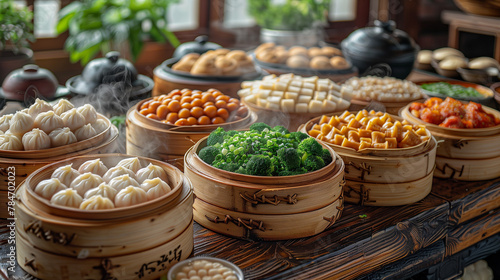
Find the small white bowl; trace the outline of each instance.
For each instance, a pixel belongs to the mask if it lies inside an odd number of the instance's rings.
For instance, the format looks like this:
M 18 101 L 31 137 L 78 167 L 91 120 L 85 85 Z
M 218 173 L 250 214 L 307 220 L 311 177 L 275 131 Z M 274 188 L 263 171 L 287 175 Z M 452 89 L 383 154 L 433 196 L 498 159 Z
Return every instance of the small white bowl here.
M 236 276 L 239 280 L 244 280 L 244 276 L 242 271 L 238 266 L 233 263 L 223 259 L 211 257 L 199 256 L 201 257 L 195 257 L 184 260 L 178 263 L 171 267 L 168 273 L 167 278 L 169 280 L 178 280 L 175 276 L 177 273 L 181 271 L 183 267 L 191 263 L 192 262 L 199 260 L 205 260 L 207 261 L 219 263 L 224 266 L 234 271 Z

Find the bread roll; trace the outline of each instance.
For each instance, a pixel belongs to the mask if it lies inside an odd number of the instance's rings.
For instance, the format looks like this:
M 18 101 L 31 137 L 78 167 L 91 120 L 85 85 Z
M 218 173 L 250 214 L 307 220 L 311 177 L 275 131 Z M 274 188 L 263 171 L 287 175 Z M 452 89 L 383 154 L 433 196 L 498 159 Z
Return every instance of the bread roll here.
M 323 55 L 329 57 L 338 56 L 342 56 L 342 51 L 339 49 L 334 47 L 326 46 L 321 48 L 322 54 Z
M 338 69 L 345 69 L 350 67 L 350 65 L 348 61 L 343 57 L 339 56 L 335 56 L 330 59 L 330 63 L 333 68 Z
M 229 75 L 234 76 L 239 75 L 239 73 L 237 69 L 237 64 L 236 60 L 228 58 L 224 56 L 218 56 L 215 61 L 215 66 L 219 69 L 223 76 L 224 75 Z
M 322 56 L 323 55 L 323 51 L 318 47 L 312 47 L 308 49 L 308 56 L 311 58 L 318 56 Z
M 200 56 L 200 54 L 196 53 L 190 53 L 185 55 L 179 60 L 179 61 L 172 66 L 172 69 L 178 71 L 190 72 L 193 66 Z
M 291 56 L 287 59 L 286 64 L 288 67 L 293 68 L 308 68 L 310 62 L 308 58 L 304 56 L 300 55 L 294 55 L 296 56 Z
M 302 55 L 303 56 L 308 57 L 308 53 L 307 49 L 301 46 L 292 46 L 288 51 L 290 56 Z
M 330 60 L 328 57 L 324 56 L 315 56 L 317 57 L 313 57 L 310 62 L 310 67 L 314 69 L 318 69 L 322 70 L 331 69 L 332 67 L 331 63 L 330 65 Z

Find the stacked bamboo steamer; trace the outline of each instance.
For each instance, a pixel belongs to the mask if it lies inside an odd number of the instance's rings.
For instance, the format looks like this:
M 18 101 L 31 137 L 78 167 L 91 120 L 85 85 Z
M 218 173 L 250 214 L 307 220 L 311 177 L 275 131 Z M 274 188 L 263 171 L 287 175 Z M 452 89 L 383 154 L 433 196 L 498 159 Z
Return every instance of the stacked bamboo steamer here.
M 193 206 L 194 210 L 194 220 L 201 225 L 216 232 L 234 237 L 267 240 L 280 240 L 300 238 L 318 234 L 333 225 L 340 217 L 343 207 L 343 199 L 342 190 L 344 171 L 344 165 L 342 161 L 331 148 L 324 146 L 331 152 L 333 159 L 332 163 L 319 170 L 305 174 L 290 176 L 253 176 L 234 173 L 212 167 L 198 157 L 199 150 L 206 146 L 206 137 L 189 149 L 185 156 L 185 174 L 193 184 L 196 198 Z
M 329 146 L 339 154 L 345 164 L 345 177 L 344 196 L 346 202 L 362 205 L 375 206 L 399 206 L 414 203 L 426 197 L 432 189 L 432 181 L 435 164 L 437 141 L 431 136 L 430 139 L 414 147 L 386 149 L 367 148 L 359 151 L 324 141 L 319 141 Z M 302 125 L 298 131 L 308 133 L 314 125 L 319 123 L 321 116 Z M 401 121 L 402 119 L 396 116 L 390 115 L 393 119 Z M 431 132 L 427 131 L 429 137 Z
M 103 121 L 106 125 L 105 130 L 90 138 L 67 145 L 47 149 L 37 150 L 18 151 L 12 150 L 0 150 L 0 179 L 1 184 L 0 189 L 0 218 L 7 218 L 7 206 L 9 194 L 13 192 L 32 172 L 48 164 L 52 163 L 72 157 L 89 154 L 97 154 L 114 152 L 116 149 L 115 142 L 119 133 L 117 128 L 103 115 L 97 113 L 97 119 Z
M 436 165 L 434 176 L 438 178 L 447 178 L 465 181 L 487 180 L 496 178 L 500 176 L 500 126 L 496 126 L 487 128 L 463 129 L 448 128 L 428 123 L 414 116 L 409 110 L 411 103 L 401 110 L 401 116 L 412 124 L 425 124 L 426 126 L 439 143 L 437 148 Z M 500 112 L 486 106 L 482 106 L 485 112 L 492 114 L 496 117 L 500 119 Z
M 48 178 L 56 168 L 70 164 L 77 167 L 84 162 L 98 158 L 107 166 L 112 166 L 121 160 L 132 157 L 115 153 L 102 155 L 82 156 L 53 163 L 35 171 L 16 192 L 16 233 L 17 259 L 20 266 L 29 273 L 41 279 L 75 279 L 84 277 L 90 279 L 124 279 L 157 278 L 165 274 L 172 265 L 189 257 L 193 249 L 193 226 L 192 211 L 193 195 L 191 183 L 177 168 L 163 162 L 141 157 L 137 158 L 143 167 L 151 163 L 162 168 L 166 172 L 171 191 L 164 195 L 140 204 L 119 208 L 100 210 L 84 210 L 54 205 L 34 192 L 35 185 Z
M 183 171 L 184 165 L 184 156 L 188 149 L 196 143 L 200 139 L 207 136 L 218 127 L 222 127 L 226 129 L 243 129 L 247 128 L 256 121 L 257 117 L 254 113 L 248 112 L 243 118 L 219 124 L 199 125 L 191 125 L 181 126 L 164 123 L 156 120 L 151 119 L 139 113 L 139 110 L 143 104 L 153 99 L 149 98 L 141 101 L 127 111 L 126 124 L 126 146 L 127 154 L 147 157 L 165 161 L 171 163 Z

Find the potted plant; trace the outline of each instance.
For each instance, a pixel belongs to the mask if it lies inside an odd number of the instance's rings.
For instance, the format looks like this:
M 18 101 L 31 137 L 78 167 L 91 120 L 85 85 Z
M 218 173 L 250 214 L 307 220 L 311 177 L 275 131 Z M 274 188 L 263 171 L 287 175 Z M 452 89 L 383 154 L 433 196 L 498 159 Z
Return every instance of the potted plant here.
M 316 45 L 322 37 L 320 30 L 322 25 L 326 23 L 328 15 L 330 0 L 287 0 L 283 1 L 261 0 L 249 0 L 249 12 L 256 22 L 261 28 L 261 41 L 266 42 L 273 42 L 283 45 L 298 45 L 309 46 Z
M 177 2 L 179 0 L 84 0 L 82 1 L 74 1 L 59 11 L 59 20 L 56 28 L 59 34 L 69 30 L 69 36 L 65 43 L 65 48 L 70 54 L 70 61 L 75 62 L 79 61 L 84 65 L 100 53 L 104 54 L 110 51 L 119 51 L 124 57 L 135 61 L 139 55 L 147 38 L 159 42 L 168 42 L 175 47 L 180 44 L 175 35 L 167 29 L 167 10 L 170 3 Z
M 13 0 L 0 0 L 0 84 L 9 73 L 24 66 L 25 64 L 32 63 L 33 52 L 28 47 L 30 40 L 32 43 L 35 39 L 33 33 L 33 25 L 32 21 L 33 17 L 33 12 L 26 7 L 16 5 Z

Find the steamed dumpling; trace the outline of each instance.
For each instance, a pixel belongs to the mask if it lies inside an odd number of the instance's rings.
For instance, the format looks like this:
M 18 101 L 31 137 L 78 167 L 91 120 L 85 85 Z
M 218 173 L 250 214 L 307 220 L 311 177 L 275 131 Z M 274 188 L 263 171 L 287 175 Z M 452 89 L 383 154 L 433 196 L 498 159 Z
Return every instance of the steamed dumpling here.
M 135 174 L 130 170 L 122 166 L 116 166 L 111 168 L 104 174 L 103 178 L 105 182 L 108 182 L 114 178 L 123 175 L 128 175 L 132 178 L 135 178 Z
M 139 187 L 129 186 L 122 190 L 118 192 L 118 193 L 115 198 L 115 206 L 118 207 L 124 207 L 134 205 L 148 201 L 147 200 L 147 195 L 145 191 Z
M 95 130 L 90 123 L 83 126 L 76 130 L 74 134 L 76 137 L 78 141 L 80 141 L 88 139 L 93 137 L 97 135 L 96 131 Z
M 53 110 L 55 113 L 56 114 L 60 116 L 63 113 L 69 110 L 74 108 L 74 105 L 66 99 L 61 99 L 53 106 Z
M 46 199 L 50 200 L 54 194 L 62 190 L 67 189 L 67 186 L 60 181 L 59 179 L 55 178 L 50 178 L 52 179 L 47 179 L 42 181 L 38 183 L 34 190 L 36 194 Z
M 107 209 L 111 209 L 115 208 L 113 203 L 109 198 L 100 196 L 101 195 L 97 195 L 89 198 L 83 201 L 80 205 L 80 209 L 85 210 L 96 210 Z
M 43 130 L 36 128 L 33 129 L 33 130 L 24 134 L 22 138 L 22 143 L 24 147 L 24 150 L 35 150 L 46 149 L 51 147 L 51 141 L 49 137 Z
M 141 164 L 138 158 L 136 157 L 132 158 L 129 158 L 121 160 L 116 166 L 122 166 L 131 170 L 135 173 L 140 169 L 142 168 Z
M 20 138 L 17 136 L 8 131 L 6 132 L 0 136 L 0 150 L 15 150 L 20 151 L 24 150 L 24 147 Z
M 59 128 L 54 130 L 48 135 L 51 141 L 51 145 L 54 147 L 57 147 L 66 145 L 71 144 L 77 142 L 77 139 L 73 132 L 67 127 L 62 127 L 64 128 Z
M 72 169 L 72 164 L 71 164 L 59 167 L 52 173 L 51 178 L 56 178 L 60 180 L 64 185 L 69 186 L 71 185 L 72 181 L 78 177 L 80 175 L 81 175 L 78 171 L 73 168 Z
M 50 203 L 57 205 L 71 207 L 75 208 L 79 208 L 79 207 L 83 200 L 76 190 L 69 188 L 62 190 L 54 194 L 50 200 Z
M 85 199 L 89 198 L 93 196 L 100 195 L 100 196 L 109 198 L 110 200 L 114 200 L 115 196 L 119 192 L 107 184 L 105 183 L 101 183 L 98 187 L 88 190 L 84 195 Z
M 93 124 L 92 122 L 92 126 L 96 132 L 98 134 L 104 131 L 108 128 L 107 122 L 101 119 L 97 119 Z
M 108 170 L 108 169 L 100 159 L 93 159 L 95 160 L 90 160 L 85 162 L 80 166 L 78 170 L 80 173 L 84 173 L 89 172 L 96 174 L 102 177 Z
M 52 111 L 47 111 L 49 112 L 43 112 L 39 114 L 38 115 L 35 119 L 34 123 L 35 127 L 39 128 L 48 134 L 49 133 L 58 128 L 62 128 L 64 125 L 64 123 L 61 117 L 56 114 Z
M 122 175 L 112 179 L 109 181 L 109 185 L 115 189 L 115 190 L 120 191 L 130 186 L 140 187 L 138 186 L 140 186 L 138 182 L 134 179 L 128 175 Z
M 166 194 L 171 191 L 171 187 L 165 182 L 159 178 L 156 178 L 152 179 L 147 179 L 142 183 L 140 187 L 145 191 L 147 195 L 147 199 L 150 200 L 157 198 Z
M 9 131 L 14 134 L 23 134 L 33 129 L 34 125 L 34 120 L 30 115 L 23 112 L 16 112 L 9 122 L 10 126 Z
M 12 114 L 7 114 L 0 117 L 0 130 L 4 132 L 8 130 L 9 130 L 10 126 L 10 121 L 14 115 Z
M 82 114 L 85 118 L 86 119 L 86 123 L 94 123 L 97 119 L 97 113 L 95 109 L 92 105 L 88 104 L 82 106 L 77 108 L 77 111 Z
M 37 98 L 34 104 L 31 105 L 28 109 L 28 113 L 32 118 L 36 118 L 38 114 L 42 113 L 43 112 L 51 111 L 54 109 L 53 108 L 50 104 L 43 100 Z
M 77 191 L 79 195 L 83 197 L 88 190 L 98 187 L 100 184 L 104 182 L 102 178 L 98 175 L 90 173 L 84 173 L 75 178 L 71 184 L 70 183 L 70 188 L 71 188 Z
M 68 127 L 73 131 L 81 127 L 86 124 L 86 122 L 85 118 L 82 114 L 78 112 L 76 108 L 73 108 L 61 114 L 61 118 L 62 118 L 64 122 L 64 126 Z
M 162 180 L 167 181 L 167 175 L 164 169 L 161 167 L 150 163 L 148 166 L 141 169 L 137 171 L 136 176 L 136 177 L 139 182 L 142 182 L 147 179 L 159 178 Z

